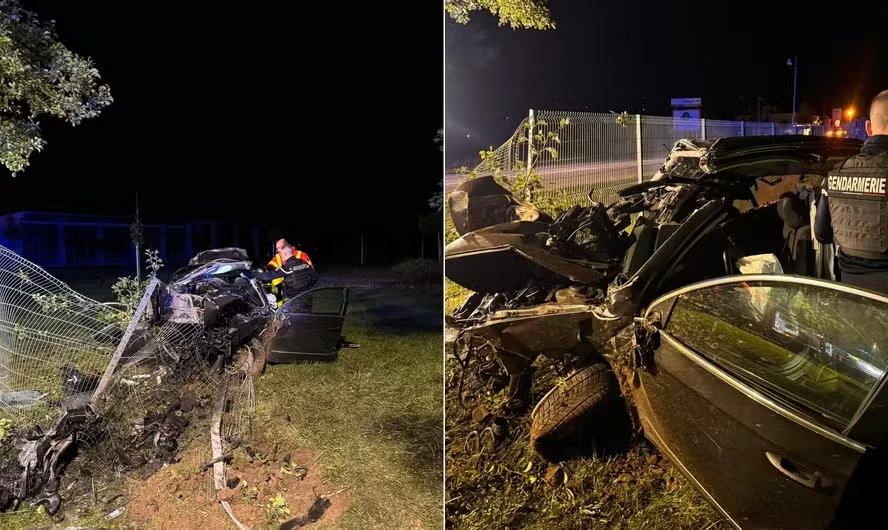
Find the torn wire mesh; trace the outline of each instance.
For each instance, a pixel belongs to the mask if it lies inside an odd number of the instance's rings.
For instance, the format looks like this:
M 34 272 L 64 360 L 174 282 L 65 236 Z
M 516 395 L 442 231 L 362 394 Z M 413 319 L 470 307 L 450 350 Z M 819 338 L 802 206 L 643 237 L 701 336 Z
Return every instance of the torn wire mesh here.
M 254 404 L 252 351 L 263 345 L 256 340 L 268 326 L 273 309 L 254 285 L 200 279 L 206 275 L 194 274 L 174 289 L 154 279 L 134 315 L 81 295 L 39 267 L 6 248 L 0 247 L 0 414 L 12 420 L 15 428 L 31 434 L 17 458 L 5 451 L 0 489 L 6 489 L 16 501 L 48 491 L 55 496 L 63 464 L 62 451 L 76 442 L 105 449 L 89 453 L 110 460 L 119 471 L 141 469 L 144 477 L 175 459 L 182 433 L 208 413 L 224 388 L 225 415 L 221 432 L 225 446 L 241 442 L 248 437 Z M 231 268 L 238 264 L 223 258 L 224 266 Z M 39 475 L 41 465 L 52 479 Z

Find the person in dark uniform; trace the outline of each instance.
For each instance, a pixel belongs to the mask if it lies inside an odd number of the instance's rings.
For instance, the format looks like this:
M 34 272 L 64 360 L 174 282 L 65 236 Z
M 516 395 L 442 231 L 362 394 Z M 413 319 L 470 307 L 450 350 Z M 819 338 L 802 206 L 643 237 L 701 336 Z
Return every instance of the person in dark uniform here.
M 837 257 L 838 278 L 841 282 L 888 295 L 888 90 L 884 90 L 873 99 L 866 125 L 867 137 L 859 154 L 846 160 L 829 173 L 818 201 L 813 234 L 823 244 L 835 243 L 838 248 Z
M 313 267 L 302 259 L 296 257 L 292 245 L 287 244 L 281 247 L 280 253 L 283 263 L 279 268 L 271 271 L 263 272 L 245 271 L 245 276 L 265 282 L 270 282 L 276 279 L 283 278 L 282 296 L 283 300 L 287 300 L 299 293 L 311 288 L 317 281 L 317 275 Z

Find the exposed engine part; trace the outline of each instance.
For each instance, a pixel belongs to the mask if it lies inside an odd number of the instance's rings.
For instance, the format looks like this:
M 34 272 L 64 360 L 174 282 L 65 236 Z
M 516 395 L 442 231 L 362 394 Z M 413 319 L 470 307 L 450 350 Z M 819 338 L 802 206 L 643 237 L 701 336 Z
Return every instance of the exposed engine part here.
M 587 287 L 580 285 L 572 285 L 570 287 L 558 290 L 555 294 L 556 301 L 560 304 L 582 304 L 586 303 L 586 297 Z
M 548 247 L 555 249 L 567 257 L 605 263 L 616 261 L 622 255 L 619 234 L 612 220 L 608 215 L 607 210 L 602 204 L 593 202 L 590 206 L 584 208 L 577 204 L 557 217 L 549 226 L 548 232 L 550 237 L 547 242 Z

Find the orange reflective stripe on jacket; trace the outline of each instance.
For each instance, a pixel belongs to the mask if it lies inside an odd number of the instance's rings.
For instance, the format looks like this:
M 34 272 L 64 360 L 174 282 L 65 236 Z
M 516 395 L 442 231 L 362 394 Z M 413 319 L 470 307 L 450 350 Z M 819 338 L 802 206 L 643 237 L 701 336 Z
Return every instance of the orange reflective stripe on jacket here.
M 281 267 L 283 263 L 281 255 L 278 253 L 268 262 L 267 266 L 274 267 L 272 268 L 277 269 Z
M 296 250 L 294 252 L 294 257 L 303 261 L 310 265 L 313 269 L 313 265 L 308 255 L 302 251 Z
M 298 250 L 294 250 L 294 257 L 303 261 L 310 265 L 313 269 L 313 264 L 310 259 L 307 253 Z M 278 252 L 272 259 L 268 264 L 268 266 L 278 269 L 283 265 L 283 261 L 281 256 Z

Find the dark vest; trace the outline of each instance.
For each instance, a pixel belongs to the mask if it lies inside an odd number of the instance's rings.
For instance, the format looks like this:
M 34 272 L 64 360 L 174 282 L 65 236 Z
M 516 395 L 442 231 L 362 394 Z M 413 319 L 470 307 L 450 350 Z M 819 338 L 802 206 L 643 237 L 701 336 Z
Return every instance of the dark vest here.
M 289 297 L 309 287 L 313 276 L 311 266 L 307 263 L 292 256 L 284 265 L 281 270 L 285 272 L 284 283 L 285 295 Z
M 872 156 L 859 154 L 848 159 L 829 174 L 827 183 L 829 207 L 835 242 L 844 254 L 865 259 L 888 260 L 888 152 Z

